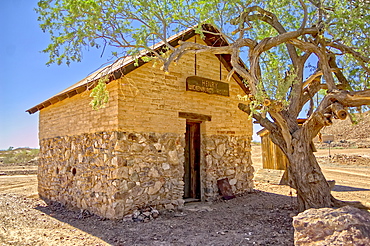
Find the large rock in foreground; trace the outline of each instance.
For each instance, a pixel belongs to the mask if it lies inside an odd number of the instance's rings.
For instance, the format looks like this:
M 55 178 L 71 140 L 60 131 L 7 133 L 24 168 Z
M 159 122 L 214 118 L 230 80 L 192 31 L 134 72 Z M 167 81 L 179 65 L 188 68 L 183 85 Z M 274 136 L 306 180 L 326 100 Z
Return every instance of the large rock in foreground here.
M 337 209 L 328 208 L 314 209 L 309 209 L 299 214 L 293 218 L 294 234 L 294 241 L 295 245 L 313 245 L 317 246 L 322 245 L 344 245 L 348 246 L 352 245 L 357 246 L 364 245 L 370 245 L 370 213 L 366 211 L 348 206 Z

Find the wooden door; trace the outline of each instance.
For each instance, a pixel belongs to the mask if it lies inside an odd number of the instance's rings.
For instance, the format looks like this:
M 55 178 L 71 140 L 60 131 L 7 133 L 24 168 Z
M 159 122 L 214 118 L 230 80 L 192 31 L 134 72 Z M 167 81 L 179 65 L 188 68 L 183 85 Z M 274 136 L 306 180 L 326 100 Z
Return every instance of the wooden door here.
M 186 142 L 185 152 L 184 177 L 184 181 L 185 185 L 184 190 L 184 198 L 189 198 L 200 199 L 200 148 L 201 144 L 200 139 L 200 123 L 192 122 L 186 122 L 186 134 L 185 138 Z

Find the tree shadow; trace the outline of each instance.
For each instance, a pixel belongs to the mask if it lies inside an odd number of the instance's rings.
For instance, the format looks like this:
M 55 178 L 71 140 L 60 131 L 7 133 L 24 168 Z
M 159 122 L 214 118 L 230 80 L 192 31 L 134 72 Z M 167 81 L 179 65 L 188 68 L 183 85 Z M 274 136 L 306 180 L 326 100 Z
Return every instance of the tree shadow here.
M 360 191 L 370 191 L 370 189 L 362 188 L 347 186 L 339 185 L 335 185 L 333 189 L 331 190 L 334 191 L 339 192 L 343 192 Z
M 51 217 L 100 239 L 112 245 L 265 245 L 269 244 L 280 245 L 293 245 L 292 214 L 296 214 L 296 206 L 295 199 L 291 197 L 262 191 L 256 191 L 251 193 L 247 193 L 227 201 L 219 200 L 211 204 L 207 203 L 199 203 L 199 209 L 185 207 L 182 211 L 161 212 L 160 217 L 147 223 L 122 220 L 106 220 L 95 215 L 90 215 L 85 212 L 77 210 L 69 210 L 57 203 L 51 203 L 46 206 L 39 206 L 35 208 Z

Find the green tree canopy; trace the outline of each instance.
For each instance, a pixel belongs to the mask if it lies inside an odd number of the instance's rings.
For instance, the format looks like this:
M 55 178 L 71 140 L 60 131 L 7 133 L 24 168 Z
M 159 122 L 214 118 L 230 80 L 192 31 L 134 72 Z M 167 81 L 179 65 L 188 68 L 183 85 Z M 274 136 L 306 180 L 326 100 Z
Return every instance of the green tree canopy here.
M 297 74 L 291 71 L 298 68 L 291 56 L 298 56 L 306 52 L 304 66 L 315 72 L 318 68 L 317 64 L 310 64 L 308 58 L 314 51 L 306 44 L 311 43 L 318 47 L 324 48 L 336 55 L 336 62 L 341 69 L 348 65 L 352 69 L 343 69 L 342 73 L 351 80 L 351 84 L 354 89 L 364 89 L 368 87 L 368 69 L 370 40 L 368 36 L 369 24 L 369 2 L 365 0 L 340 1 L 328 0 L 293 1 L 283 0 L 264 1 L 257 3 L 250 1 L 220 1 L 216 0 L 206 1 L 180 1 L 176 0 L 156 1 L 130 0 L 43 0 L 38 3 L 37 10 L 42 29 L 50 34 L 51 42 L 44 52 L 48 53 L 50 58 L 48 64 L 55 62 L 59 64 L 64 62 L 68 64 L 72 61 L 81 61 L 83 52 L 90 47 L 99 48 L 104 50 L 106 46 L 117 47 L 111 54 L 117 58 L 138 54 L 143 49 L 151 50 L 151 46 L 159 41 L 165 42 L 170 50 L 175 50 L 166 41 L 168 37 L 188 28 L 195 28 L 198 33 L 202 33 L 201 23 L 209 23 L 215 25 L 230 44 L 237 48 L 247 67 L 255 65 L 247 57 L 251 44 L 246 44 L 247 40 L 261 44 L 268 39 L 286 33 L 293 33 L 300 29 L 303 33 L 295 36 L 300 38 L 300 48 L 295 47 L 296 51 L 292 53 L 292 46 L 287 44 L 287 38 L 276 42 L 270 42 L 269 47 L 256 53 L 261 77 L 256 85 L 251 85 L 252 89 L 258 86 L 258 97 L 267 97 L 277 100 L 284 100 L 288 98 L 287 92 L 291 87 Z M 155 54 L 162 61 L 167 62 L 160 54 Z

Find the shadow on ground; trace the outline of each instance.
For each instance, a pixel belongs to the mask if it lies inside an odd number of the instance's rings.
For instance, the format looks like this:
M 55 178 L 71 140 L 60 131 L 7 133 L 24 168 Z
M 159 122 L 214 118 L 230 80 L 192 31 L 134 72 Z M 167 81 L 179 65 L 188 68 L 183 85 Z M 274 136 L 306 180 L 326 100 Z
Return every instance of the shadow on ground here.
M 68 224 L 100 239 L 111 245 L 293 245 L 293 239 L 292 216 L 296 215 L 296 206 L 294 198 L 266 192 L 255 191 L 228 201 L 218 201 L 211 204 L 203 203 L 198 207 L 203 209 L 194 209 L 194 203 L 191 209 L 186 206 L 183 211 L 163 212 L 160 217 L 147 223 L 118 220 L 105 220 L 96 216 L 88 216 L 80 211 L 71 211 L 58 204 L 51 204 L 47 206 L 38 206 L 36 209 L 60 221 Z
M 333 191 L 339 192 L 343 192 L 360 191 L 370 191 L 370 189 L 360 188 L 348 186 L 337 185 L 336 184 L 332 190 Z

